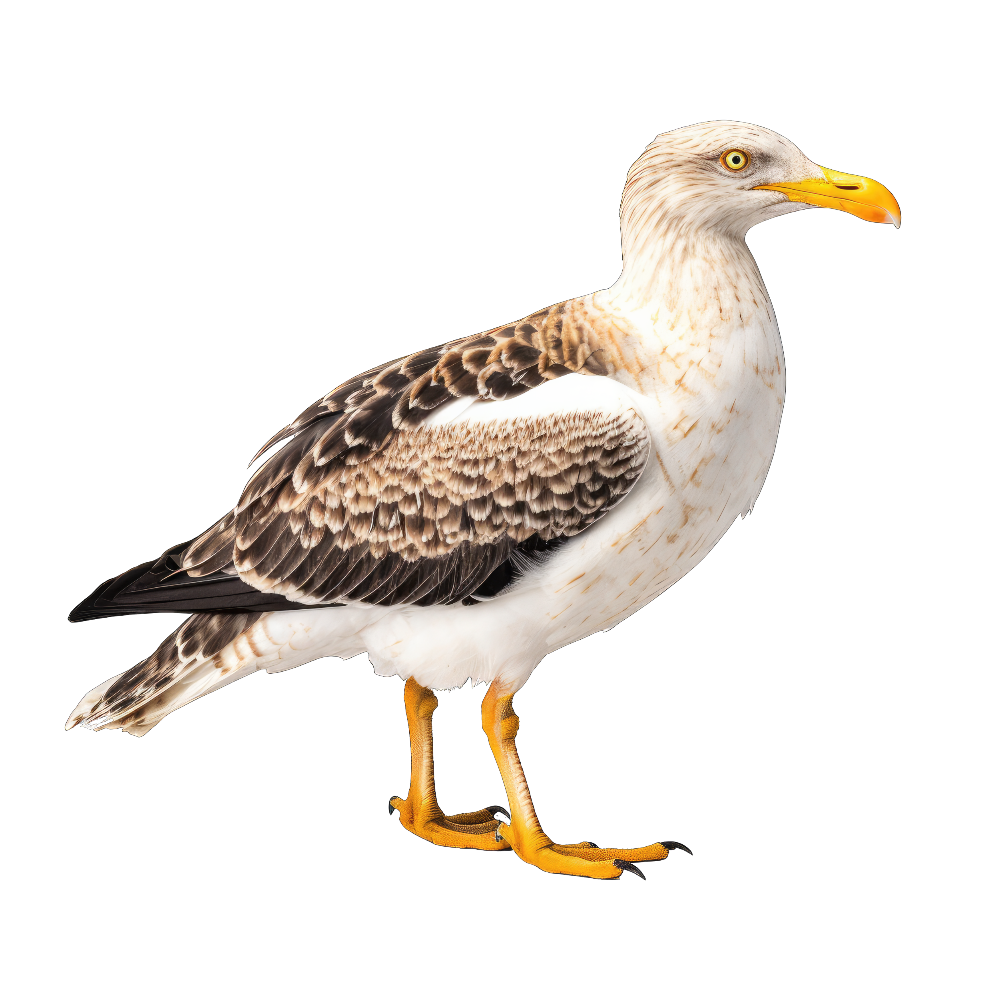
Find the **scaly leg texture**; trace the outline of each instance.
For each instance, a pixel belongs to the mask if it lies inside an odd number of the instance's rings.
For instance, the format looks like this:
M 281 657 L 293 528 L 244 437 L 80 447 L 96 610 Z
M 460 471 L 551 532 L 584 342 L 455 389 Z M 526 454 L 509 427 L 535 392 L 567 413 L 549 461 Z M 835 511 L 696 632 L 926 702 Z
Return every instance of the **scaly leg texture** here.
M 665 860 L 671 850 L 691 851 L 678 842 L 666 841 L 635 849 L 601 849 L 589 842 L 562 845 L 554 843 L 544 832 L 537 818 L 515 744 L 519 720 L 512 707 L 513 694 L 506 693 L 495 680 L 487 692 L 482 705 L 483 726 L 504 782 L 512 814 L 509 824 L 499 823 L 495 836 L 508 843 L 519 857 L 546 872 L 606 879 L 618 879 L 626 870 L 645 878 L 633 862 Z
M 436 798 L 433 757 L 432 715 L 438 704 L 437 697 L 410 677 L 405 684 L 404 697 L 411 747 L 411 782 L 406 800 L 394 795 L 389 802 L 389 812 L 399 811 L 401 823 L 412 833 L 439 846 L 488 850 L 510 850 L 510 845 L 496 837 L 498 822 L 494 814 L 499 813 L 509 816 L 505 808 L 493 806 L 470 813 L 445 815 Z

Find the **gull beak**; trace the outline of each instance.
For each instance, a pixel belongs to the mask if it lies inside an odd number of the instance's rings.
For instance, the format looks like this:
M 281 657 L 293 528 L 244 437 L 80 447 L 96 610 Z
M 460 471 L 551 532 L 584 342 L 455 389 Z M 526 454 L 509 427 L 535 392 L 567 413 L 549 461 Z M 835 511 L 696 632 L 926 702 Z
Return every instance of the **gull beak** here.
M 892 223 L 896 228 L 900 227 L 901 215 L 898 203 L 889 190 L 881 184 L 869 178 L 843 173 L 820 166 L 824 177 L 792 183 L 783 183 L 759 186 L 753 189 L 781 192 L 792 202 L 801 202 L 821 207 L 842 210 L 867 221 L 879 223 Z

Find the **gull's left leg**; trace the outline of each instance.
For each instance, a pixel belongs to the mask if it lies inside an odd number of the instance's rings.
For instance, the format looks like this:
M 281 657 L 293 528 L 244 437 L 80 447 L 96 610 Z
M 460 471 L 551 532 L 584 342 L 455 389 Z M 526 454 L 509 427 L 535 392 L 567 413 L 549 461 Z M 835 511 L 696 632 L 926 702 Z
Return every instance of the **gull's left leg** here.
M 513 694 L 505 691 L 498 681 L 493 681 L 482 703 L 483 726 L 503 779 L 512 813 L 509 825 L 502 822 L 498 825 L 496 837 L 509 843 L 520 858 L 547 872 L 615 880 L 626 870 L 645 878 L 633 862 L 665 860 L 671 850 L 677 849 L 692 853 L 686 846 L 673 841 L 666 841 L 635 849 L 602 849 L 589 842 L 574 844 L 556 844 L 546 835 L 537 818 L 515 744 L 519 720 L 512 707 Z
M 438 704 L 437 697 L 410 677 L 405 684 L 404 699 L 411 743 L 411 782 L 406 800 L 394 795 L 389 801 L 389 814 L 398 809 L 401 822 L 410 832 L 439 846 L 488 850 L 509 850 L 511 846 L 496 837 L 498 822 L 494 814 L 501 813 L 509 817 L 506 809 L 495 805 L 472 813 L 445 815 L 436 798 L 433 758 L 432 715 Z

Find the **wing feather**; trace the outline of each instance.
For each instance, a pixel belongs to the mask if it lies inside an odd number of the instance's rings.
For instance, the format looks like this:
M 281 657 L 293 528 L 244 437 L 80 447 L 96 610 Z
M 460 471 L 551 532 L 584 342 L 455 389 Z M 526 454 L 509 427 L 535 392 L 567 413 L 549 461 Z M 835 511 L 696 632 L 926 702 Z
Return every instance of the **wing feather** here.
M 645 424 L 632 408 L 582 408 L 540 415 L 527 408 L 524 416 L 488 422 L 465 416 L 490 401 L 509 401 L 564 375 L 609 375 L 599 333 L 581 300 L 571 300 L 540 311 L 519 322 L 412 354 L 357 376 L 321 398 L 265 443 L 257 457 L 281 444 L 251 477 L 236 508 L 193 541 L 101 587 L 73 615 L 87 617 L 155 610 L 210 609 L 218 592 L 221 609 L 281 608 L 357 601 L 382 604 L 452 603 L 495 594 L 515 573 L 517 552 L 538 553 L 586 529 L 626 493 L 642 470 L 649 450 Z M 464 400 L 464 413 L 447 418 L 445 406 Z
M 396 431 L 384 445 L 355 463 L 350 450 L 328 464 L 321 483 L 308 472 L 300 477 L 287 474 L 290 463 L 277 456 L 269 490 L 261 494 L 260 479 L 254 485 L 252 506 L 238 511 L 234 564 L 243 580 L 258 589 L 304 604 L 355 601 L 374 603 L 454 603 L 473 594 L 517 546 L 535 537 L 545 542 L 571 537 L 587 527 L 627 493 L 644 467 L 649 447 L 645 425 L 634 410 L 626 406 L 615 409 L 578 410 L 489 422 L 458 420 L 451 424 Z M 305 550 L 323 546 L 323 558 L 287 558 L 296 545 Z

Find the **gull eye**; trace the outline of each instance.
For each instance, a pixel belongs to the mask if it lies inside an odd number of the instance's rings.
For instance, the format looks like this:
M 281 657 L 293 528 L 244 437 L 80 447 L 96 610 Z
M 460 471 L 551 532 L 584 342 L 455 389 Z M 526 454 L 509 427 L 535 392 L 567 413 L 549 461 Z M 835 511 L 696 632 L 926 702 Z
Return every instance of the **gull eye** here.
M 730 170 L 736 172 L 744 170 L 749 164 L 750 158 L 749 154 L 742 150 L 736 149 L 727 152 L 720 158 L 722 163 Z

